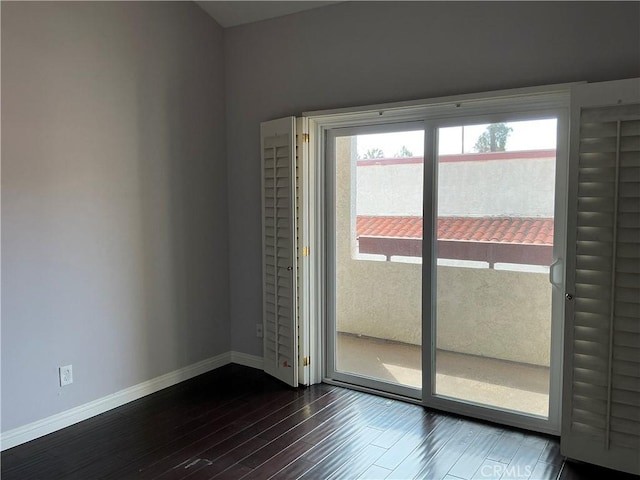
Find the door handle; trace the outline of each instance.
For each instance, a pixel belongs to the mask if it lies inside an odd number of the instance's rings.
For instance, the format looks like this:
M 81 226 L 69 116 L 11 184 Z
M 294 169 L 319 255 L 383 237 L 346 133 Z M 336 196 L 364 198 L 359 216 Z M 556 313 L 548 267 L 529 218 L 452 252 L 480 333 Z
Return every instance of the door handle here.
M 558 287 L 562 287 L 563 263 L 561 259 L 557 259 L 549 266 L 549 281 L 553 286 Z

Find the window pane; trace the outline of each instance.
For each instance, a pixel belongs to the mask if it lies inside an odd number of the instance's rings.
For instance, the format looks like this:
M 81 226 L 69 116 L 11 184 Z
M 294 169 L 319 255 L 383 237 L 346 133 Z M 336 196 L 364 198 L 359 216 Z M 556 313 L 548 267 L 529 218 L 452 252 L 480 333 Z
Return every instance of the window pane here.
M 422 382 L 421 355 L 421 308 L 423 177 L 424 132 L 421 130 L 338 137 L 336 143 L 336 371 L 421 389 Z
M 556 119 L 440 128 L 438 132 L 438 222 L 437 245 L 436 394 L 471 402 L 544 417 L 548 417 L 552 287 L 548 279 L 549 266 L 553 261 Z

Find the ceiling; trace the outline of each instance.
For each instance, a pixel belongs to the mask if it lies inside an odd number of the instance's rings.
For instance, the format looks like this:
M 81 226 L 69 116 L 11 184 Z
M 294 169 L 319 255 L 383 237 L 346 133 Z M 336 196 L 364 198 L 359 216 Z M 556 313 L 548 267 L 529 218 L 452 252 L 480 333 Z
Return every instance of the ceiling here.
M 288 15 L 294 13 L 321 7 L 340 2 L 334 1 L 308 1 L 196 1 L 202 8 L 222 26 L 226 28 L 267 19 Z

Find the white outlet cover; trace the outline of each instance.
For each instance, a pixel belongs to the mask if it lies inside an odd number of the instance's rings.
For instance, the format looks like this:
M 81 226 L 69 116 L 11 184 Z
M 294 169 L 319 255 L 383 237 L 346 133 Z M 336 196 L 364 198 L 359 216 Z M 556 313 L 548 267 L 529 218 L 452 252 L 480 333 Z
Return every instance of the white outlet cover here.
M 59 373 L 60 387 L 65 386 L 70 384 L 73 383 L 72 365 L 69 365 L 65 366 L 59 367 Z

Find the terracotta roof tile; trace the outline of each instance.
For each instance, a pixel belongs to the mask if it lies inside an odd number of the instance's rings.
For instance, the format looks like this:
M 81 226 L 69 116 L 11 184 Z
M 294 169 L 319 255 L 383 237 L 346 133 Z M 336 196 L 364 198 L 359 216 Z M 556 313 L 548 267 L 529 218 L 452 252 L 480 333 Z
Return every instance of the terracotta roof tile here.
M 548 245 L 553 245 L 553 218 L 496 217 L 482 217 L 478 218 L 464 217 L 439 217 L 438 222 L 438 240 L 458 240 L 509 243 L 518 243 Z M 357 234 L 365 236 L 411 238 L 422 238 L 422 218 L 414 216 L 357 216 Z

